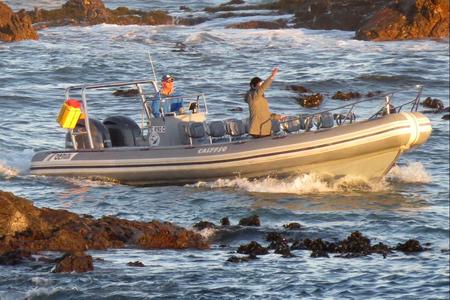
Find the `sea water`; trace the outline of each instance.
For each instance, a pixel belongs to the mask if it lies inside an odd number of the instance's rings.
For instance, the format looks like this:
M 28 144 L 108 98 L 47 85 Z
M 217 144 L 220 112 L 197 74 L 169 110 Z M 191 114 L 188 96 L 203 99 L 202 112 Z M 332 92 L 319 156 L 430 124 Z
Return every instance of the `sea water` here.
M 267 30 L 261 29 L 244 30 L 226 29 L 227 25 L 252 19 L 248 17 L 215 19 L 196 26 L 130 26 L 102 25 L 83 27 L 67 26 L 40 30 L 40 40 L 0 44 L 0 190 L 9 191 L 32 200 L 36 206 L 68 210 L 97 217 L 111 215 L 128 219 L 169 221 L 189 228 L 201 219 L 217 223 L 227 215 L 233 225 L 241 218 L 255 214 L 260 216 L 262 227 L 233 232 L 217 241 L 207 251 L 141 250 L 123 249 L 88 252 L 95 258 L 94 271 L 82 274 L 51 274 L 48 268 L 33 268 L 28 265 L 0 267 L 0 299 L 144 299 L 148 298 L 217 299 L 297 299 L 301 298 L 320 299 L 381 299 L 402 298 L 444 299 L 449 297 L 449 122 L 441 120 L 442 114 L 428 114 L 434 131 L 426 144 L 402 156 L 398 163 L 382 181 L 367 182 L 359 178 L 344 178 L 332 182 L 311 173 L 282 179 L 269 177 L 257 179 L 238 178 L 196 183 L 184 186 L 135 187 L 86 179 L 56 178 L 29 175 L 30 158 L 36 151 L 64 148 L 65 131 L 58 127 L 55 118 L 64 99 L 64 90 L 68 85 L 153 78 L 147 52 L 152 55 L 158 77 L 168 72 L 174 76 L 176 88 L 183 93 L 204 92 L 207 96 L 211 119 L 244 118 L 248 113 L 243 97 L 253 76 L 267 77 L 274 66 L 281 68 L 279 74 L 270 90 L 266 92 L 272 111 L 289 115 L 310 112 L 296 104 L 298 95 L 288 89 L 289 85 L 299 84 L 327 96 L 322 107 L 327 108 L 342 104 L 330 99 L 337 90 L 361 92 L 398 90 L 424 84 L 423 95 L 441 99 L 449 106 L 449 41 L 421 40 L 417 41 L 371 42 L 353 40 L 354 32 L 298 29 Z M 286 259 L 274 253 L 248 263 L 232 264 L 226 262 L 240 244 L 255 240 L 263 244 L 266 232 L 283 230 L 282 224 L 299 221 L 304 227 L 295 234 L 299 238 L 343 239 L 356 229 L 376 242 L 394 245 L 412 238 L 429 244 L 430 251 L 408 255 L 397 251 L 384 259 L 380 254 L 351 259 L 337 258 L 310 258 L 310 251 L 293 251 L 295 257 Z M 183 16 L 180 5 L 190 6 L 200 15 L 202 7 L 216 5 L 221 1 L 112 1 L 103 1 L 111 9 L 122 5 L 139 9 L 164 9 L 177 16 Z M 117 97 L 107 101 L 101 97 L 92 100 L 93 109 L 102 117 L 119 112 L 139 117 L 134 98 Z M 65 2 L 44 0 L 26 1 L 7 0 L 15 10 L 34 7 L 55 8 Z M 372 111 L 380 103 L 375 101 L 356 113 L 361 116 Z M 126 267 L 127 261 L 143 261 L 145 268 Z M 186 52 L 177 51 L 176 42 L 186 44 Z M 292 15 L 257 17 L 266 21 Z M 214 232 L 208 231 L 203 235 L 214 238 Z M 229 111 L 241 107 L 243 112 Z

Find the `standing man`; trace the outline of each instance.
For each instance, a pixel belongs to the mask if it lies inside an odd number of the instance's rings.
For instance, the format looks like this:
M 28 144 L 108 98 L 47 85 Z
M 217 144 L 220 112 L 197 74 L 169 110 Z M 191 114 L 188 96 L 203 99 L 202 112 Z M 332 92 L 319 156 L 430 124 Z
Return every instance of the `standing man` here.
M 270 76 L 264 81 L 261 78 L 257 77 L 252 78 L 250 82 L 250 88 L 246 94 L 245 101 L 248 103 L 250 115 L 250 125 L 249 134 L 256 138 L 270 136 L 272 128 L 272 119 L 279 120 L 281 116 L 270 112 L 268 102 L 264 94 L 265 90 L 270 87 L 278 72 L 278 68 L 274 68 Z

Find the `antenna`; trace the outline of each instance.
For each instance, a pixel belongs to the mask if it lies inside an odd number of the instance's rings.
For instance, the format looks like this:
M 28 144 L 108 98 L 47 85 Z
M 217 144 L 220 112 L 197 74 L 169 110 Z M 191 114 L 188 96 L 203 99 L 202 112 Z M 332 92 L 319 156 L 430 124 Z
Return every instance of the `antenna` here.
M 148 51 L 148 55 L 149 59 L 151 65 L 154 78 L 156 85 L 157 86 L 158 86 L 157 83 L 158 83 L 156 74 L 155 70 L 151 56 L 150 51 Z M 158 88 L 157 89 L 159 92 Z

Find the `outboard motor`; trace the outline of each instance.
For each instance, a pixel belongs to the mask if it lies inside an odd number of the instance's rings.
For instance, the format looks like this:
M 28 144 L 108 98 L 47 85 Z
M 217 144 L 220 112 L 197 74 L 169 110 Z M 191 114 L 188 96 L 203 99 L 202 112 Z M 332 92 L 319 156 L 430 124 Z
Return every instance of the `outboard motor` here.
M 113 147 L 125 147 L 136 146 L 138 145 L 137 140 L 142 134 L 141 130 L 134 120 L 128 117 L 122 116 L 112 116 L 105 119 L 103 123 L 106 127 L 108 129 L 112 144 Z
M 90 118 L 89 121 L 91 134 L 93 142 L 94 150 L 102 149 L 111 147 L 111 139 L 108 131 L 104 125 L 99 121 L 95 119 Z M 66 138 L 66 148 L 76 148 L 77 150 L 84 149 L 91 149 L 87 132 L 85 124 L 85 120 L 79 120 L 76 126 L 72 131 L 73 136 L 77 147 L 74 147 L 70 132 L 67 133 Z

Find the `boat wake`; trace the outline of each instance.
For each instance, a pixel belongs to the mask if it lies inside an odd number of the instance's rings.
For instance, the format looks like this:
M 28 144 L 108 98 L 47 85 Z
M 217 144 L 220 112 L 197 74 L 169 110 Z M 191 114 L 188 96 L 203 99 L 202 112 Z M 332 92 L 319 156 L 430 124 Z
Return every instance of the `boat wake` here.
M 250 192 L 267 193 L 290 194 L 310 194 L 350 191 L 370 191 L 374 192 L 387 190 L 389 188 L 385 181 L 379 182 L 370 182 L 361 178 L 355 177 L 345 177 L 338 180 L 332 180 L 316 174 L 304 174 L 287 178 L 279 178 L 267 177 L 259 179 L 238 178 L 232 179 L 219 179 L 213 182 L 199 182 L 193 186 L 204 188 L 230 188 Z
M 0 177 L 9 178 L 17 177 L 19 176 L 28 175 L 29 173 L 30 162 L 32 157 L 35 153 L 32 149 L 26 149 L 20 152 L 8 153 L 3 154 L 0 160 Z
M 315 174 L 303 174 L 296 176 L 285 178 L 278 178 L 268 177 L 257 179 L 251 179 L 238 177 L 233 179 L 219 179 L 213 182 L 199 182 L 191 186 L 202 188 L 209 188 L 213 189 L 222 188 L 228 188 L 255 193 L 300 194 L 309 194 L 343 192 L 383 192 L 391 190 L 390 182 L 417 183 L 427 183 L 432 180 L 421 163 L 409 163 L 405 166 L 395 166 L 381 181 L 370 181 L 360 177 L 348 176 L 335 180 Z
M 427 172 L 425 168 L 421 163 L 417 162 L 407 162 L 407 164 L 403 166 L 395 165 L 386 176 L 389 181 L 407 183 L 424 183 L 422 184 L 430 183 L 432 180 L 431 176 Z

